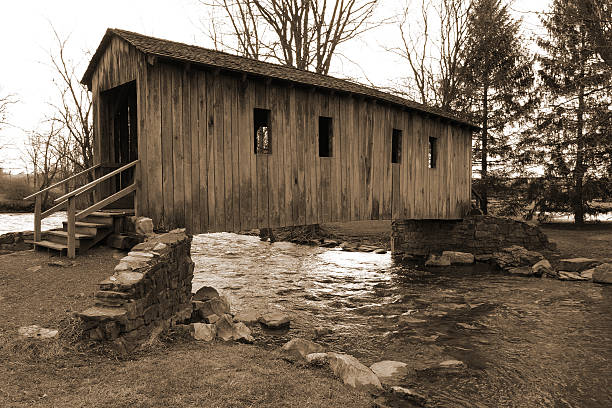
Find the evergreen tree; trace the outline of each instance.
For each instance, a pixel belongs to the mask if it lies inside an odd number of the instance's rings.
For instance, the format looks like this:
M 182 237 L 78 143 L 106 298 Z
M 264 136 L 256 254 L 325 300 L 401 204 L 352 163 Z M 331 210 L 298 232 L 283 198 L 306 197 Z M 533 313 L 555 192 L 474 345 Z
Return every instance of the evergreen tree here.
M 612 169 L 612 146 L 611 83 L 609 70 L 590 40 L 588 18 L 581 10 L 581 0 L 554 0 L 551 13 L 545 14 L 541 21 L 548 32 L 548 37 L 537 40 L 542 52 L 538 59 L 539 92 L 542 96 L 542 103 L 535 115 L 535 131 L 524 136 L 517 146 L 521 153 L 517 156 L 521 165 L 534 164 L 544 168 L 544 176 L 541 185 L 545 186 L 534 201 L 539 203 L 539 211 L 572 211 L 576 223 L 580 224 L 584 222 L 586 212 L 594 210 L 587 203 L 594 197 L 609 194 L 609 186 L 605 183 Z
M 510 126 L 515 126 L 517 121 L 533 102 L 529 97 L 533 82 L 532 62 L 524 45 L 524 41 L 520 34 L 520 21 L 511 18 L 506 5 L 500 0 L 477 0 L 473 3 L 468 19 L 467 35 L 462 58 L 465 63 L 459 74 L 463 100 L 459 101 L 457 108 L 467 111 L 482 128 L 473 148 L 474 160 L 480 160 L 481 167 L 480 171 L 481 181 L 480 191 L 482 211 L 488 213 L 488 191 L 494 178 L 490 177 L 489 162 L 492 158 L 502 163 L 511 152 L 507 131 Z

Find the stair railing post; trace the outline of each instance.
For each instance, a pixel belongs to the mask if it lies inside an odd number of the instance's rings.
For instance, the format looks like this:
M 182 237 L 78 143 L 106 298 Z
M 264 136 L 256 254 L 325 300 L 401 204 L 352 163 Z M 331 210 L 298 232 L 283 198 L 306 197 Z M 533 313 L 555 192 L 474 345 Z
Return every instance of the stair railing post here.
M 36 196 L 35 204 L 34 219 L 34 241 L 37 242 L 41 241 L 41 223 L 42 217 L 41 219 L 42 207 L 42 199 L 40 194 Z
M 68 197 L 67 227 L 67 233 L 68 257 L 72 259 L 76 258 L 75 237 L 76 208 L 75 196 Z

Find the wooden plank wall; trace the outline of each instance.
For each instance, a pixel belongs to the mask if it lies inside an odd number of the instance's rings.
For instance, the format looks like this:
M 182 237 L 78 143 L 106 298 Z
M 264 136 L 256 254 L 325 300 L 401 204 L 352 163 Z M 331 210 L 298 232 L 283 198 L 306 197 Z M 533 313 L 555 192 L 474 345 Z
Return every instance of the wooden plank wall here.
M 155 225 L 171 228 L 185 225 L 190 232 L 239 231 L 262 227 L 272 227 L 355 220 L 386 219 L 459 219 L 461 207 L 469 202 L 471 170 L 470 161 L 471 131 L 421 114 L 360 97 L 231 74 L 161 61 L 151 65 L 124 43 L 114 39 L 103 59 L 94 79 L 94 89 L 105 89 L 121 82 L 136 79 L 138 84 L 139 154 L 142 164 L 139 204 L 142 214 L 152 216 Z M 270 109 L 272 154 L 254 154 L 253 108 Z M 333 130 L 332 157 L 318 157 L 318 116 L 332 117 Z M 402 131 L 402 151 L 400 164 L 391 164 L 391 135 L 394 128 Z M 428 169 L 428 140 L 429 136 L 438 137 L 438 156 L 436 169 Z M 106 157 L 105 146 L 97 144 L 98 157 Z

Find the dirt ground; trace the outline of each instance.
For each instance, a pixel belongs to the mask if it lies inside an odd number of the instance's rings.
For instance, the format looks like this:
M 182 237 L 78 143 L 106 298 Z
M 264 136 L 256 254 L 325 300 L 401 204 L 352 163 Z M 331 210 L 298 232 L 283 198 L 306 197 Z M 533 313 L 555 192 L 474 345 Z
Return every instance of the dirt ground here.
M 279 354 L 248 345 L 215 343 L 209 344 L 198 343 L 183 334 L 167 335 L 147 349 L 127 357 L 116 355 L 112 351 L 76 340 L 79 333 L 78 320 L 71 317 L 72 312 L 83 310 L 92 305 L 97 283 L 110 275 L 121 254 L 106 248 L 98 248 L 78 257 L 74 265 L 66 267 L 50 266 L 49 262 L 64 258 L 51 257 L 46 252 L 24 251 L 0 256 L 0 407 L 194 407 L 328 407 L 332 406 L 371 407 L 371 398 L 344 385 L 324 370 L 288 364 Z M 59 339 L 37 340 L 20 338 L 17 333 L 19 327 L 32 324 L 60 330 Z

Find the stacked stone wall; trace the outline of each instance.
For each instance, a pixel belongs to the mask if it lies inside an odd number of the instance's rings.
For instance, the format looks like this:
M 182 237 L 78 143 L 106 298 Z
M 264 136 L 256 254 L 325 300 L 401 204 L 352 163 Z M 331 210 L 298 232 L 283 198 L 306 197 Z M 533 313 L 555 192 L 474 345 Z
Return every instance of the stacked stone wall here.
M 28 240 L 32 241 L 34 237 L 33 231 L 26 231 L 22 232 L 11 232 L 4 234 L 0 235 L 0 254 L 31 249 L 34 246 L 30 243 L 26 243 L 25 241 Z
M 136 340 L 148 335 L 154 328 L 189 318 L 192 311 L 191 298 L 192 282 L 194 266 L 190 256 L 191 236 L 186 235 L 183 229 L 155 236 L 143 243 L 136 245 L 128 255 L 122 259 L 115 269 L 114 275 L 101 282 L 95 296 L 95 305 L 79 314 L 84 324 L 84 338 L 94 340 L 114 340 L 121 338 L 128 340 Z
M 507 218 L 481 215 L 467 217 L 462 220 L 398 220 L 392 222 L 391 246 L 393 255 L 407 255 L 426 256 L 448 250 L 466 252 L 477 254 L 489 254 L 513 245 L 518 245 L 533 251 L 555 251 L 555 246 L 539 228 L 520 221 Z

